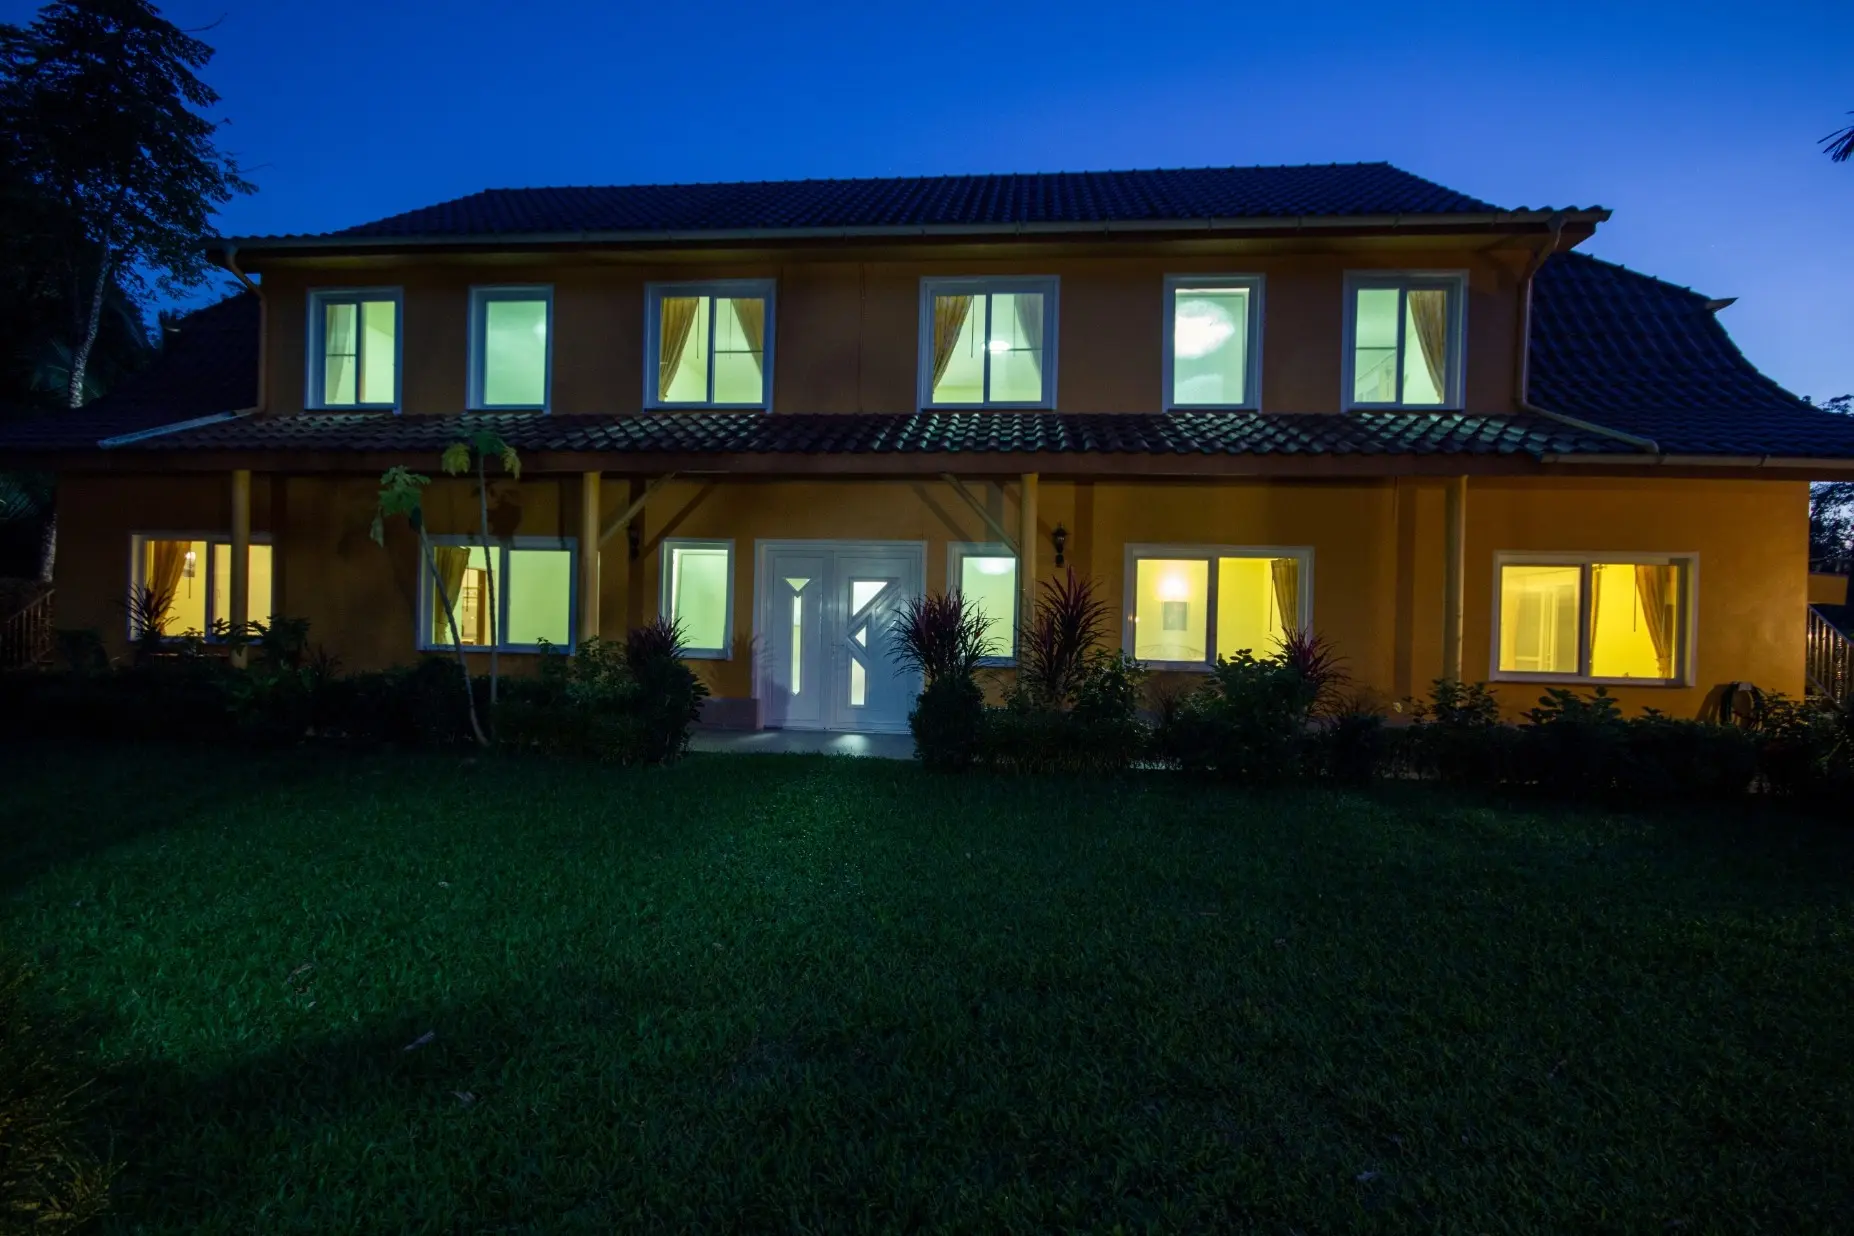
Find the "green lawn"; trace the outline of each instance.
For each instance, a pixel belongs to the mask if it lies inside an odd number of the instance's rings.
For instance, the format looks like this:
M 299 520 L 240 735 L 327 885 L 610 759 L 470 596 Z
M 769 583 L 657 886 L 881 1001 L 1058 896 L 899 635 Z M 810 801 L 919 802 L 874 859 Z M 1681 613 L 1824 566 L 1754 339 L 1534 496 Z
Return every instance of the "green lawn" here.
M 1248 796 L 1154 775 L 1113 782 L 932 778 L 903 763 L 699 756 L 666 773 L 490 761 L 35 750 L 0 757 L 0 940 L 42 963 L 48 994 L 87 1019 L 107 1073 L 100 1116 L 122 1164 L 112 1224 L 120 1231 L 267 1233 L 1179 1229 L 1733 1232 L 1854 1231 L 1854 836 L 1779 818 L 1638 817 L 1490 806 L 1423 793 Z

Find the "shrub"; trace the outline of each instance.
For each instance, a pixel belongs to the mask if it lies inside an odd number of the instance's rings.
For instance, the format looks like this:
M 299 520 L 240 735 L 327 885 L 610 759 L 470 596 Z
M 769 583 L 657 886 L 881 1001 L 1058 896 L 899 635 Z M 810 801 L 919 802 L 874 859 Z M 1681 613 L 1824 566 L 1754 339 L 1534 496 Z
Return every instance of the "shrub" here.
M 1850 795 L 1854 795 L 1854 705 L 1817 700 L 1798 701 L 1776 693 L 1760 696 L 1744 725 L 1757 751 L 1759 778 L 1766 789 L 1775 795 L 1845 811 Z
M 1342 712 L 1350 703 L 1342 693 L 1352 679 L 1344 666 L 1345 658 L 1339 655 L 1335 646 L 1329 639 L 1307 628 L 1297 628 L 1286 631 L 1279 641 L 1279 659 L 1295 671 L 1313 692 L 1312 715 L 1321 716 Z
M 582 642 L 571 656 L 545 651 L 537 677 L 503 682 L 496 726 L 506 745 L 551 754 L 582 756 L 622 764 L 666 764 L 683 756 L 707 689 L 681 658 L 683 644 L 679 626 L 660 620 L 632 631 L 622 645 L 593 638 Z
M 1614 784 L 1627 746 L 1628 728 L 1617 703 L 1601 685 L 1588 699 L 1567 688 L 1551 688 L 1527 714 L 1517 747 L 1520 759 L 1519 779 L 1560 797 L 1589 797 L 1609 790 Z
M 983 739 L 986 716 L 982 690 L 970 675 L 943 674 L 928 680 L 909 715 L 909 727 L 914 740 L 916 756 L 925 768 L 937 771 L 960 771 L 972 766 L 978 759 Z
M 1499 703 L 1484 683 L 1464 683 L 1446 679 L 1434 680 L 1429 700 L 1413 702 L 1413 722 L 1401 743 L 1404 761 L 1412 774 L 1453 785 L 1487 787 L 1509 779 L 1518 743 L 1517 732 L 1501 723 Z
M 634 680 L 634 697 L 631 713 L 638 725 L 626 762 L 662 764 L 673 762 L 687 752 L 692 729 L 701 712 L 702 701 L 709 694 L 706 687 L 681 657 L 686 643 L 679 623 L 658 619 L 628 633 L 624 658 Z
M 983 657 L 991 654 L 994 645 L 985 635 L 990 620 L 977 605 L 967 603 L 960 592 L 914 596 L 905 604 L 898 627 L 899 637 L 895 660 L 920 675 L 925 686 L 947 677 L 971 679 Z
M 1184 770 L 1211 774 L 1225 780 L 1252 785 L 1278 784 L 1303 778 L 1312 771 L 1313 740 L 1309 724 L 1319 687 L 1281 657 L 1257 658 L 1247 650 L 1239 650 L 1234 657 L 1220 658 L 1207 683 L 1171 708 L 1154 740 L 1160 756 Z
M 39 1009 L 31 996 L 32 973 L 20 963 L 0 958 L 0 1231 L 46 1233 L 72 1232 L 104 1212 L 112 1173 L 80 1140 L 77 1132 L 88 1105 L 70 1024 Z
M 1314 767 L 1319 777 L 1347 785 L 1363 785 L 1388 774 L 1394 756 L 1394 742 L 1381 714 L 1359 697 L 1350 697 L 1328 706 L 1324 716 L 1319 717 L 1312 747 Z
M 1617 764 L 1616 789 L 1625 795 L 1645 801 L 1684 799 L 1710 801 L 1741 796 L 1750 791 L 1758 773 L 1758 744 L 1749 732 L 1737 726 L 1669 718 L 1651 708 L 1643 716 L 1627 722 L 1622 759 Z
M 1094 580 L 1077 576 L 1071 567 L 1062 581 L 1043 580 L 1031 613 L 1020 631 L 1018 645 L 1018 672 L 1015 689 L 1038 706 L 1060 708 L 1071 704 L 1093 660 L 1100 657 L 1109 611 L 1106 602 L 1098 596 Z

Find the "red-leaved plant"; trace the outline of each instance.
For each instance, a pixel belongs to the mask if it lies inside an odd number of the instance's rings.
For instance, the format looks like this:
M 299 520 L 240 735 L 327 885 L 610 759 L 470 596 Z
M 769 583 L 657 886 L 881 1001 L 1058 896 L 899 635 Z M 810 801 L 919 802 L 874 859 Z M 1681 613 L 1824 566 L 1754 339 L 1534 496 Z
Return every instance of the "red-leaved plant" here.
M 1060 708 L 1072 701 L 1092 661 L 1103 654 L 1103 640 L 1109 618 L 1109 606 L 1098 594 L 1095 580 L 1077 576 L 1071 567 L 1062 580 L 1043 580 L 1031 616 L 1019 634 L 1018 686 L 1039 703 Z
M 1303 627 L 1288 630 L 1279 638 L 1278 657 L 1312 689 L 1313 701 L 1309 712 L 1315 716 L 1325 716 L 1341 711 L 1344 705 L 1343 690 L 1352 680 L 1344 665 L 1346 658 L 1339 654 L 1334 643 L 1328 637 Z
M 969 605 L 958 591 L 912 597 L 905 603 L 898 628 L 899 639 L 893 657 L 907 668 L 918 672 L 927 686 L 943 678 L 971 677 L 982 658 L 997 651 L 985 633 L 990 620 L 975 603 Z

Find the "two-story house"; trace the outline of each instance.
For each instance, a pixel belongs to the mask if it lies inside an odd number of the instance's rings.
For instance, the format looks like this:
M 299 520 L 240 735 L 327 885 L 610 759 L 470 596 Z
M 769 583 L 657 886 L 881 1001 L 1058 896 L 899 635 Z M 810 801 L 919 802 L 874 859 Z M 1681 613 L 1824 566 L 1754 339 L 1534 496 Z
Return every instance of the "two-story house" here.
M 211 253 L 250 290 L 184 321 L 160 366 L 89 410 L 0 429 L 0 458 L 59 471 L 58 621 L 127 639 L 124 595 L 145 585 L 173 595 L 169 631 L 277 614 L 303 617 L 349 668 L 379 667 L 451 645 L 438 589 L 456 600 L 462 643 L 522 655 L 667 614 L 681 621 L 722 723 L 857 730 L 903 729 L 915 688 L 889 655 L 899 605 L 922 590 L 961 589 L 993 618 L 1000 665 L 1038 584 L 1071 568 L 1100 580 L 1126 651 L 1159 671 L 1188 673 L 1306 626 L 1334 639 L 1360 685 L 1395 700 L 1443 675 L 1492 680 L 1515 711 L 1551 684 L 1610 684 L 1626 704 L 1694 716 L 1716 684 L 1741 680 L 1797 694 L 1803 689 L 1807 481 L 1854 463 L 1854 421 L 1815 410 L 1755 372 L 1714 319 L 1722 303 L 1571 251 L 1609 217 L 1602 209 L 1502 209 L 1382 164 L 492 191 L 329 234 L 225 239 Z M 440 562 L 433 581 L 403 528 L 381 549 L 368 536 L 381 470 L 400 463 L 433 474 L 444 446 L 485 424 L 520 450 L 523 474 L 493 486 L 494 550 L 475 547 L 472 486 L 439 479 L 427 499 Z

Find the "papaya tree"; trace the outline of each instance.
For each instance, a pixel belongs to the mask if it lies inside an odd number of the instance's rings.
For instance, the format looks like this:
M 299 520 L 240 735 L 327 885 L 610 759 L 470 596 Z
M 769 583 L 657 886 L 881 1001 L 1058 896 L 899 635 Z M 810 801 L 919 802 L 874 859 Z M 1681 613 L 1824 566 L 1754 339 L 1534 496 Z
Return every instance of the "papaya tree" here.
M 454 443 L 442 453 L 441 465 L 447 474 L 455 476 L 474 471 L 477 481 L 480 544 L 485 555 L 486 577 L 486 600 L 489 622 L 490 700 L 492 711 L 499 700 L 499 647 L 503 637 L 498 629 L 499 616 L 495 588 L 495 555 L 488 518 L 487 477 L 488 461 L 494 457 L 515 480 L 520 478 L 520 460 L 516 451 L 492 430 L 484 429 Z
M 421 561 L 429 575 L 434 592 L 441 601 L 460 672 L 470 726 L 477 745 L 487 748 L 490 744 L 476 711 L 473 689 L 456 616 L 455 600 L 444 585 L 433 545 L 427 532 L 421 498 L 430 478 L 397 465 L 383 473 L 371 533 L 374 543 L 384 546 L 385 520 L 402 515 L 418 536 Z

